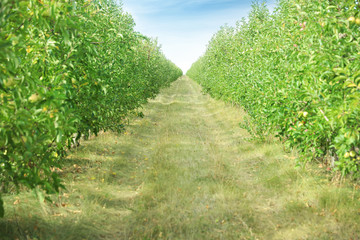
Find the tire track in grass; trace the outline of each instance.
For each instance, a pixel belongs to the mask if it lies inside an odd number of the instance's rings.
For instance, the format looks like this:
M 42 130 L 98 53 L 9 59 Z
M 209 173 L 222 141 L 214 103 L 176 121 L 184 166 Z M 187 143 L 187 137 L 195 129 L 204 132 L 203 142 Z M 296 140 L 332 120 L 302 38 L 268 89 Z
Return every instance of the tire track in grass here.
M 146 107 L 145 117 L 144 121 L 153 122 L 155 126 L 151 135 L 152 144 L 148 167 L 150 171 L 145 175 L 143 195 L 137 199 L 138 209 L 130 218 L 132 234 L 143 233 L 143 237 L 156 238 L 162 236 L 168 238 L 181 238 L 194 239 L 210 237 L 216 239 L 231 233 L 232 237 L 246 237 L 247 239 L 253 235 L 251 229 L 241 217 L 241 213 L 236 209 L 239 203 L 229 208 L 228 201 L 239 201 L 236 199 L 242 198 L 243 190 L 237 186 L 238 182 L 231 177 L 232 166 L 228 163 L 229 156 L 237 151 L 234 145 L 238 140 L 236 135 L 229 135 L 223 124 L 216 119 L 220 113 L 218 108 L 214 108 L 214 103 L 208 96 L 201 94 L 199 86 L 187 78 L 182 78 L 166 90 Z

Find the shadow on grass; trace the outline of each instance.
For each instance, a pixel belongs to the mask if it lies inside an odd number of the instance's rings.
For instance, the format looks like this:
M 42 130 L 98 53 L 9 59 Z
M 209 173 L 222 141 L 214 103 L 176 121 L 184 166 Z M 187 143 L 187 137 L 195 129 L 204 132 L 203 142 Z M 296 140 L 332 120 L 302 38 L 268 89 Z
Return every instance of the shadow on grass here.
M 21 216 L 11 219 L 4 220 L 0 220 L 0 235 L 2 240 L 12 240 L 17 239 L 21 240 L 36 239 L 102 239 L 107 236 L 108 233 L 100 226 L 98 224 L 94 224 L 90 219 L 70 220 L 68 219 L 54 222 L 50 220 L 39 217 L 28 217 Z
M 74 188 L 70 187 L 56 196 L 52 195 L 53 202 L 40 203 L 36 198 L 30 194 L 22 194 L 14 198 L 19 200 L 8 206 L 5 218 L 0 219 L 0 240 L 15 239 L 23 240 L 36 239 L 117 239 L 121 238 L 124 224 L 123 219 L 132 213 L 131 209 L 133 201 L 138 193 L 130 189 L 121 188 L 118 184 L 108 184 L 84 182 L 82 186 L 79 182 Z M 14 200 L 8 197 L 7 196 L 8 204 Z
M 29 192 L 23 192 L 17 195 L 8 194 L 4 196 L 6 211 L 6 217 L 0 220 L 0 240 L 59 239 L 121 239 L 124 231 L 122 222 L 125 217 L 131 214 L 131 207 L 133 200 L 137 194 L 136 190 L 141 183 L 140 179 L 134 177 L 140 170 L 144 157 L 141 151 L 141 143 L 137 143 L 130 139 L 119 138 L 117 134 L 107 133 L 84 143 L 84 145 L 69 152 L 69 157 L 64 160 L 62 169 L 58 170 L 66 188 L 58 194 L 50 196 L 53 202 L 40 203 L 38 199 Z

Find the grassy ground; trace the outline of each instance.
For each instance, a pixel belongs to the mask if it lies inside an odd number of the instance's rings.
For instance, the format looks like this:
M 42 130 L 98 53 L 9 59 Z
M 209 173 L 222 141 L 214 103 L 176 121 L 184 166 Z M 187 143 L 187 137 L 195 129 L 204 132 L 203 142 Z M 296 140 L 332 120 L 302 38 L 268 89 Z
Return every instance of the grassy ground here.
M 310 165 L 303 169 L 294 169 L 295 155 L 284 151 L 280 143 L 256 143 L 247 141 L 248 134 L 237 126 L 245 114 L 239 109 L 214 100 L 201 93 L 200 87 L 184 76 L 144 107 L 144 119 L 134 119 L 124 134 L 106 133 L 83 143 L 81 147 L 72 151 L 66 162 L 62 174 L 67 188 L 54 198 L 53 204 L 40 202 L 31 192 L 5 196 L 6 216 L 0 220 L 0 239 L 360 239 L 360 197 L 358 186 L 348 181 L 331 181 L 332 176 L 317 165 Z

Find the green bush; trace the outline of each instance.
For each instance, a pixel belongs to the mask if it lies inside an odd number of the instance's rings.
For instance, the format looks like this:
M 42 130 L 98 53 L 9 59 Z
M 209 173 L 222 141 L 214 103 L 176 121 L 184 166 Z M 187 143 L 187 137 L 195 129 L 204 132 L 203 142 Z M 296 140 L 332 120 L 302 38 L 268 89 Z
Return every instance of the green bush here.
M 46 0 L 1 0 L 0 5 L 0 157 L 0 217 L 4 214 L 1 194 L 6 192 L 12 184 L 18 189 L 23 186 L 33 189 L 39 187 L 50 193 L 58 191 L 62 187 L 60 179 L 54 170 L 59 167 L 67 147 L 82 136 L 86 137 L 102 130 L 119 130 L 123 128 L 122 121 L 129 113 L 157 94 L 160 88 L 176 80 L 183 72 L 163 56 L 157 43 L 135 31 L 133 18 L 111 0 L 64 0 L 60 1 Z
M 255 136 L 262 138 L 269 134 L 278 136 L 290 147 L 296 147 L 301 151 L 302 161 L 318 160 L 326 163 L 345 174 L 353 174 L 358 175 L 360 166 L 360 156 L 359 152 L 360 142 L 360 32 L 360 4 L 353 0 L 341 1 L 281 0 L 271 15 L 264 4 L 254 4 L 248 20 L 242 20 L 234 27 L 224 27 L 210 40 L 206 53 L 192 66 L 187 75 L 199 82 L 213 97 L 241 104 L 250 116 L 245 127 Z

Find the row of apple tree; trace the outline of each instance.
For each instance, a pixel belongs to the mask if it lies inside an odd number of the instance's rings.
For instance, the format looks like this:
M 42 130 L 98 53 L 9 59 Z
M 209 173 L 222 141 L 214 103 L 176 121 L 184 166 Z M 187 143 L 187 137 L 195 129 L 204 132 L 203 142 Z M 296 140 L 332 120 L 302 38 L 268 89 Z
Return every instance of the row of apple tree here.
M 4 214 L 1 196 L 10 186 L 34 188 L 43 188 L 47 193 L 57 191 L 62 185 L 54 169 L 59 166 L 67 148 L 81 137 L 107 130 L 121 130 L 123 121 L 126 116 L 158 93 L 160 88 L 175 80 L 182 75 L 182 71 L 171 62 L 165 58 L 156 42 L 135 31 L 133 18 L 112 0 L 1 0 L 0 7 L 0 217 Z
M 303 0 L 280 0 L 273 13 L 269 12 L 265 4 L 254 4 L 248 18 L 238 22 L 235 27 L 222 27 L 213 37 L 209 43 L 206 53 L 195 63 L 186 74 L 200 83 L 214 97 L 240 104 L 247 112 L 249 117 L 244 125 L 255 136 L 263 138 L 268 135 L 277 136 L 290 147 L 296 147 L 301 153 L 300 163 L 312 160 L 322 161 L 343 174 L 358 174 L 360 167 L 360 37 L 360 1 L 348 0 L 321 1 Z

